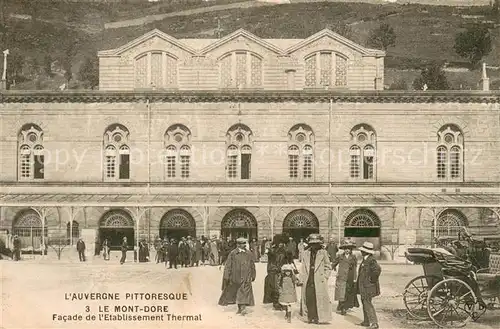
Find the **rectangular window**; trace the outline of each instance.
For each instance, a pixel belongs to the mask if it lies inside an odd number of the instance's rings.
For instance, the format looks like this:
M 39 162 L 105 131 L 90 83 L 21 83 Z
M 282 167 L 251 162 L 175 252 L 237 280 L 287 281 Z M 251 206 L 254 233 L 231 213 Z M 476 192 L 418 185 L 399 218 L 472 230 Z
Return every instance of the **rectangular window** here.
M 360 176 L 360 156 L 358 155 L 351 155 L 350 160 L 350 177 L 353 178 L 359 178 Z
M 364 157 L 363 172 L 363 178 L 366 179 L 372 179 L 373 177 L 373 163 L 374 157 L 370 156 L 366 156 Z
M 230 178 L 236 178 L 237 176 L 237 155 L 231 155 L 229 156 L 228 157 L 228 166 L 227 164 L 228 176 Z
M 447 152 L 444 150 L 438 150 L 437 155 L 437 175 L 438 179 L 446 179 L 446 160 Z
M 174 178 L 176 175 L 176 157 L 174 156 L 168 156 L 166 157 L 167 167 L 167 178 Z
M 115 173 L 116 157 L 114 156 L 106 156 L 106 178 L 113 178 L 115 177 Z
M 34 178 L 37 179 L 43 179 L 44 177 L 44 155 L 37 155 L 35 156 L 34 169 Z
M 241 157 L 241 179 L 250 179 L 250 174 L 251 158 L 251 154 L 242 154 Z
M 182 156 L 180 157 L 181 167 L 181 177 L 184 178 L 189 178 L 190 173 L 190 169 L 189 164 L 190 166 L 189 160 L 189 156 Z
M 297 155 L 289 155 L 289 177 L 292 178 L 298 178 L 298 162 L 299 156 Z
M 305 83 L 306 87 L 315 87 L 316 85 L 316 56 L 314 55 L 306 59 L 305 68 Z
M 21 155 L 20 162 L 21 177 L 24 178 L 30 178 L 31 176 L 30 156 L 29 154 L 24 154 L 26 155 Z
M 160 88 L 163 87 L 162 63 L 162 54 L 160 53 L 152 53 L 151 56 L 151 87 L 156 87 Z
M 120 154 L 120 159 L 119 178 L 122 179 L 129 179 L 130 177 L 130 155 L 128 154 Z
M 236 86 L 234 87 L 241 87 L 239 86 L 246 87 L 247 85 L 247 53 L 236 53 Z
M 321 53 L 320 56 L 320 84 L 322 87 L 327 86 L 331 86 L 332 70 L 332 54 L 330 53 Z
M 457 152 L 453 152 L 453 149 L 450 153 L 450 175 L 452 179 L 455 179 L 460 178 L 460 154 Z
M 304 155 L 304 170 L 303 172 L 304 178 L 312 178 L 312 155 Z

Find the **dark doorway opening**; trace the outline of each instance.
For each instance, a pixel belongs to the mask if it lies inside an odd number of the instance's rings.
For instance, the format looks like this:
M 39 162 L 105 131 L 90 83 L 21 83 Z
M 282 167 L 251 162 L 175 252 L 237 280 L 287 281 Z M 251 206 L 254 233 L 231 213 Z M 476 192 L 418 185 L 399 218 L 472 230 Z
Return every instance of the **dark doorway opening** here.
M 126 227 L 122 228 L 99 228 L 99 241 L 102 243 L 106 238 L 109 244 L 110 250 L 120 250 L 123 241 L 123 237 L 127 237 L 127 242 L 128 250 L 133 250 L 135 243 L 135 235 L 134 228 L 128 228 Z
M 236 239 L 239 237 L 243 237 L 249 240 L 249 243 L 253 239 L 258 238 L 258 234 L 257 221 L 251 213 L 244 209 L 234 209 L 225 215 L 221 223 L 221 237 L 224 238 Z
M 194 238 L 196 237 L 196 233 L 195 229 L 178 229 L 160 228 L 160 238 L 162 239 L 167 238 L 168 240 L 173 239 L 177 240 L 175 241 L 180 241 L 181 238 L 189 236 Z
M 319 228 L 289 228 L 287 229 L 283 229 L 283 234 L 288 237 L 292 237 L 295 242 L 299 243 L 301 238 L 306 242 L 307 237 L 311 234 L 319 233 Z
M 237 238 L 242 237 L 246 238 L 250 242 L 253 238 L 257 239 L 257 228 L 223 228 L 221 231 L 221 236 L 224 240 L 228 237 L 232 240 L 236 240 Z

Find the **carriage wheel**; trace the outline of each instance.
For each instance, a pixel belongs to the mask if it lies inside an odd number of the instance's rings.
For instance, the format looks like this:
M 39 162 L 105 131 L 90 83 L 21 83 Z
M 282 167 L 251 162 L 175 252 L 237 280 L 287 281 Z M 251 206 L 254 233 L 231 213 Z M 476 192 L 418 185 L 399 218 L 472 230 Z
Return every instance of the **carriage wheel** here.
M 463 281 L 458 279 L 450 278 L 437 283 L 430 291 L 427 300 L 427 307 L 429 316 L 438 326 L 443 327 L 456 328 L 465 326 L 473 317 L 475 310 L 477 299 L 471 287 Z
M 409 316 L 417 320 L 424 320 L 429 318 L 427 307 L 427 299 L 429 290 L 438 282 L 442 279 L 433 275 L 427 276 L 424 275 L 416 277 L 409 282 L 406 286 L 403 295 L 403 300 Z

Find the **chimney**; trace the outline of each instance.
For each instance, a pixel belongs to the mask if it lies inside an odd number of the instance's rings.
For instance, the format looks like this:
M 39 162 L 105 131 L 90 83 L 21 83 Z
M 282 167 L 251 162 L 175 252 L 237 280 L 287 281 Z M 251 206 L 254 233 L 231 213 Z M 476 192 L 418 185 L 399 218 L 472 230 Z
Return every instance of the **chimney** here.
M 480 82 L 482 86 L 482 91 L 488 91 L 490 90 L 489 79 L 487 76 L 486 69 L 486 63 L 483 63 L 482 66 L 482 77 L 480 81 Z

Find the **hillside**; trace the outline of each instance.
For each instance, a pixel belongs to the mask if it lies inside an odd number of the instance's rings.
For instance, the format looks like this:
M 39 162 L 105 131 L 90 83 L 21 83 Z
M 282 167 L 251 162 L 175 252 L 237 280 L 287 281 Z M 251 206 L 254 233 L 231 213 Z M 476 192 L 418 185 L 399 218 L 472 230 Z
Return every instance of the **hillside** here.
M 41 73 L 33 73 L 48 54 L 54 61 L 64 56 L 66 44 L 72 40 L 79 40 L 72 44 L 76 49 L 72 63 L 76 73 L 85 57 L 95 57 L 97 50 L 117 47 L 152 29 L 157 28 L 178 38 L 215 38 L 217 31 L 218 20 L 222 29 L 220 35 L 225 35 L 239 28 L 243 28 L 261 37 L 270 38 L 304 38 L 324 28 L 339 29 L 348 37 L 362 45 L 366 45 L 369 32 L 381 22 L 385 22 L 394 27 L 397 37 L 396 46 L 388 49 L 386 80 L 387 86 L 401 77 L 407 77 L 409 84 L 422 66 L 434 61 L 447 62 L 454 66 L 464 66 L 463 60 L 454 53 L 453 46 L 455 35 L 469 24 L 480 22 L 491 22 L 489 7 L 457 7 L 389 4 L 383 5 L 360 3 L 318 3 L 289 4 L 261 7 L 222 10 L 187 16 L 172 17 L 140 26 L 103 30 L 104 23 L 126 18 L 132 18 L 160 10 L 152 5 L 146 6 L 132 15 L 131 11 L 136 7 L 123 5 L 115 10 L 106 5 L 90 4 L 71 6 L 44 7 L 34 11 L 37 19 L 8 19 L 8 29 L 16 33 L 7 33 L 6 40 L 8 47 L 24 57 L 23 74 L 29 80 L 42 79 L 44 83 L 29 81 L 17 85 L 17 88 L 52 88 L 61 83 L 63 70 L 57 70 L 52 78 L 46 77 Z M 474 88 L 477 81 L 477 72 L 454 73 L 449 76 L 455 88 Z M 494 37 L 494 49 L 486 59 L 487 64 L 495 66 L 500 65 L 498 27 L 492 30 Z M 11 7 L 11 13 L 26 13 L 27 9 Z M 497 71 L 490 71 L 492 78 L 500 75 Z M 74 87 L 79 87 L 78 80 L 74 79 Z

